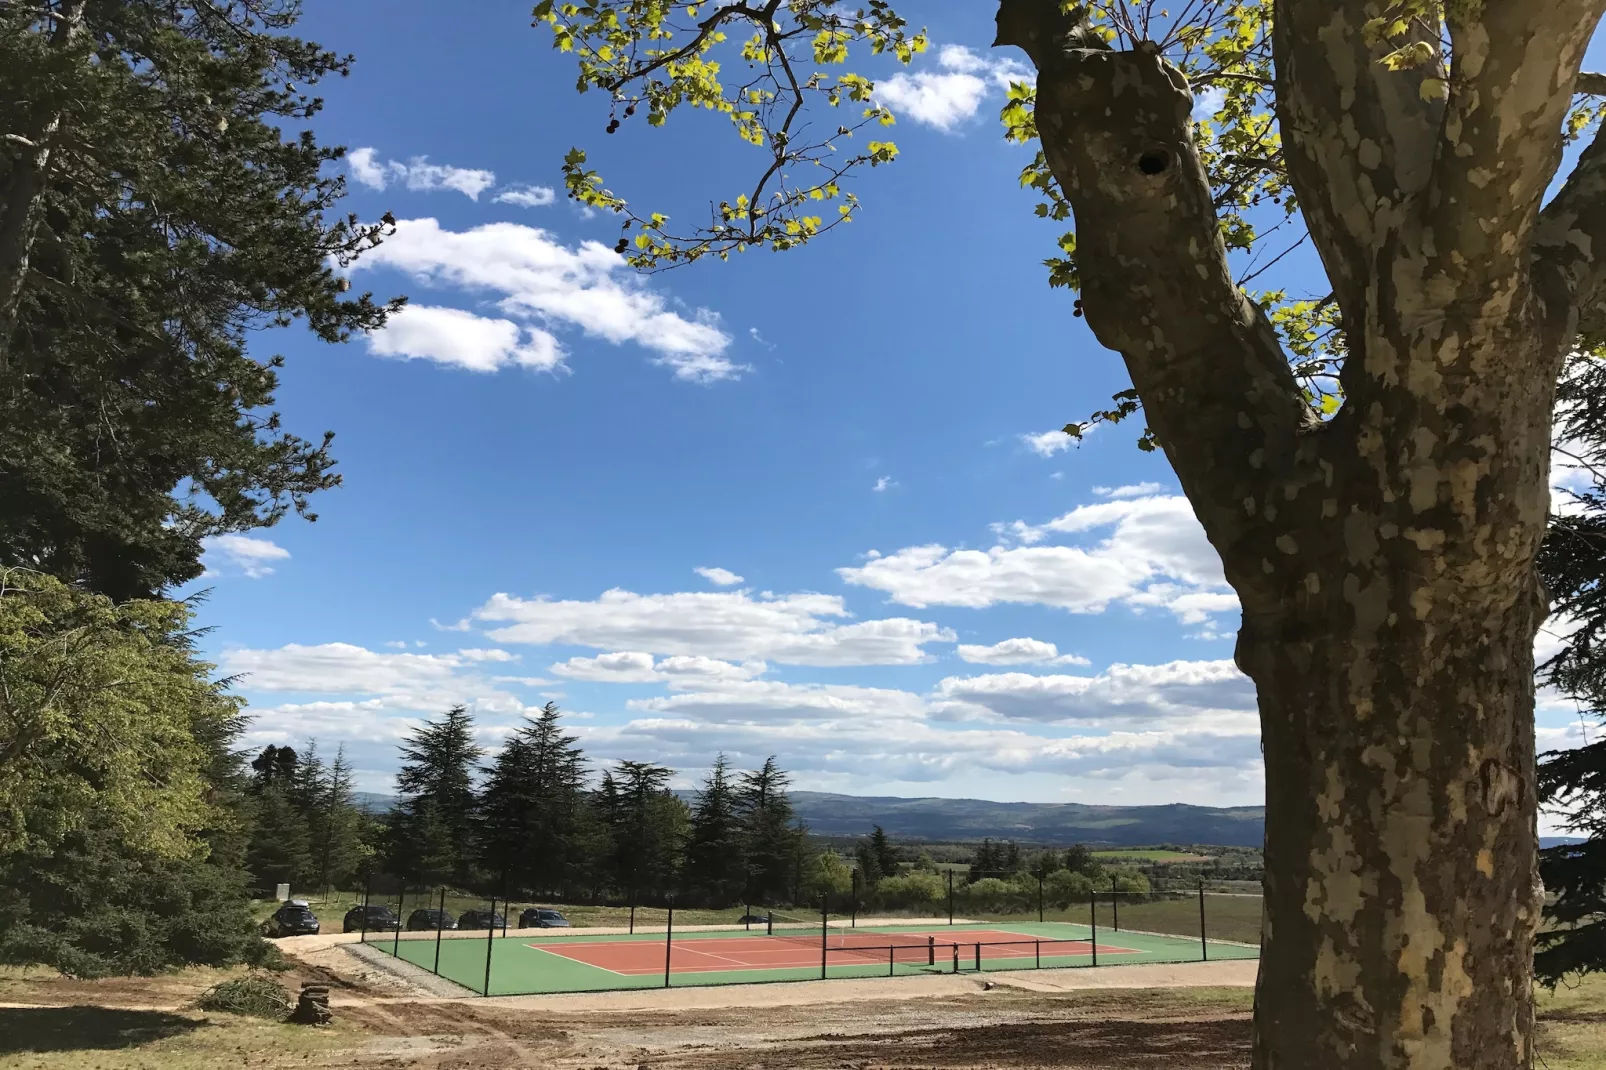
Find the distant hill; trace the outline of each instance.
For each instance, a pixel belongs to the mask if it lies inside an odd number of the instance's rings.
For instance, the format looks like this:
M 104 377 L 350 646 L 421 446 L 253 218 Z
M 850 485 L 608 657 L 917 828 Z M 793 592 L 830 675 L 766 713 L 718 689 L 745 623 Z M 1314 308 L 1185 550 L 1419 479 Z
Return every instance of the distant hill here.
M 1169 843 L 1260 847 L 1263 837 L 1263 807 L 1216 808 L 1178 804 L 1149 806 L 1105 806 L 1070 803 L 1005 803 L 968 799 L 865 797 L 795 790 L 791 795 L 798 814 L 814 832 L 824 835 L 862 835 L 879 823 L 894 839 L 942 841 L 978 840 L 987 837 L 1048 844 L 1084 843 L 1129 846 Z

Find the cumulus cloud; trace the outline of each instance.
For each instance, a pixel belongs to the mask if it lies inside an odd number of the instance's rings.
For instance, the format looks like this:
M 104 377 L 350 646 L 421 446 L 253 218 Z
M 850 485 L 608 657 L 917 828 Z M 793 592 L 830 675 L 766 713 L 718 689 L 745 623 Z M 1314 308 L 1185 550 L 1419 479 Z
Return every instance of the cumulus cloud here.
M 1199 662 L 1179 661 L 1161 665 L 1114 665 L 1093 676 L 1009 673 L 947 678 L 939 683 L 934 694 L 934 706 L 947 716 L 1092 726 L 1123 725 L 1187 727 L 1229 733 L 1255 733 L 1258 729 L 1254 687 L 1229 660 Z
M 510 364 L 549 372 L 563 367 L 563 350 L 555 338 L 546 331 L 499 318 L 488 318 L 452 308 L 409 305 L 391 317 L 385 328 L 368 336 L 369 348 L 375 355 L 404 359 L 425 359 L 480 372 L 494 372 Z
M 886 592 L 894 602 L 918 608 L 940 605 L 981 608 L 1002 603 L 1043 604 L 1079 613 L 1099 613 L 1118 602 L 1140 611 L 1153 607 L 1171 612 L 1182 623 L 1201 624 L 1214 613 L 1230 612 L 1238 605 L 1225 581 L 1217 554 L 1207 541 L 1185 498 L 1156 495 L 1108 500 L 1083 506 L 1039 526 L 1020 522 L 995 528 L 1001 542 L 988 550 L 951 549 L 940 544 L 906 547 L 886 556 L 871 550 L 863 565 L 836 570 L 846 582 Z M 1042 544 L 1108 530 L 1108 536 L 1085 547 Z
M 1159 494 L 1163 489 L 1161 484 L 1153 482 L 1145 482 L 1137 484 L 1125 485 L 1115 487 L 1101 486 L 1094 486 L 1092 490 L 1094 494 L 1103 497 L 1116 499 L 1153 496 Z
M 793 722 L 802 720 L 877 719 L 919 720 L 925 713 L 925 703 L 918 695 L 899 690 L 842 685 L 792 684 L 775 681 L 752 680 L 731 682 L 716 688 L 656 698 L 632 700 L 627 704 L 632 710 L 694 719 L 704 722 Z
M 1040 457 L 1049 458 L 1062 451 L 1068 450 L 1075 440 L 1062 430 L 1057 429 L 1035 434 L 1027 434 L 1020 436 L 1027 448 Z
M 682 593 L 643 595 L 614 588 L 594 601 L 526 599 L 498 593 L 473 613 L 476 620 L 501 625 L 486 633 L 497 642 L 539 644 L 565 643 L 605 650 L 637 650 L 659 655 L 701 656 L 735 662 L 766 661 L 798 665 L 884 665 L 917 664 L 930 660 L 925 645 L 955 641 L 952 633 L 931 623 L 901 617 L 841 624 L 849 615 L 841 597 L 808 593 L 781 595 L 743 592 Z
M 502 345 L 503 361 L 558 363 L 562 356 L 556 340 L 538 328 L 569 327 L 616 345 L 631 341 L 654 353 L 654 362 L 671 369 L 677 379 L 703 383 L 735 378 L 748 368 L 724 356 L 732 338 L 720 328 L 717 314 L 701 308 L 688 316 L 672 310 L 668 299 L 628 272 L 622 259 L 606 246 L 590 240 L 572 248 L 558 242 L 542 229 L 509 223 L 493 223 L 460 232 L 445 229 L 432 218 L 399 221 L 395 234 L 355 263 L 354 270 L 389 268 L 405 272 L 421 285 L 450 287 L 490 298 L 505 320 L 484 320 L 471 328 Z M 439 345 L 430 358 L 463 364 L 463 344 L 440 339 L 438 330 L 430 335 Z M 525 325 L 524 341 L 515 346 L 512 320 Z M 392 326 L 372 336 L 372 345 L 388 345 L 382 340 Z M 406 312 L 393 322 L 406 324 Z
M 206 538 L 203 542 L 207 574 L 216 574 L 230 568 L 238 570 L 249 578 L 260 578 L 273 574 L 274 569 L 270 563 L 288 560 L 291 556 L 289 551 L 265 538 L 230 533 Z
M 506 203 L 525 208 L 543 207 L 555 202 L 555 191 L 549 187 L 533 185 L 517 185 L 507 187 L 498 192 L 493 199 L 495 203 Z
M 989 93 L 1006 88 L 1011 80 L 1020 81 L 1029 79 L 1026 69 L 1012 60 L 995 60 L 983 57 L 962 46 L 948 45 L 939 50 L 936 57 L 939 69 L 897 73 L 877 83 L 877 98 L 900 116 L 948 132 L 974 116 Z
M 566 678 L 605 683 L 666 683 L 672 688 L 699 687 L 726 681 L 742 681 L 761 675 L 768 669 L 764 662 L 734 663 L 704 656 L 684 655 L 655 659 L 651 653 L 626 651 L 603 654 L 595 657 L 574 657 L 550 667 L 553 674 Z
M 881 493 L 897 485 L 889 476 L 883 476 L 878 478 L 872 489 L 874 492 Z
M 411 190 L 423 192 L 446 190 L 459 192 L 476 201 L 481 193 L 496 184 L 496 177 L 493 171 L 432 164 L 423 156 L 414 157 L 405 164 L 395 160 L 381 161 L 373 147 L 362 147 L 351 152 L 347 159 L 349 171 L 357 182 L 372 189 L 383 190 L 393 184 L 400 184 Z
M 1054 643 L 1028 638 L 1011 638 L 989 646 L 961 644 L 956 649 L 961 659 L 971 663 L 1000 666 L 1029 664 L 1086 666 L 1091 664 L 1088 659 L 1075 655 L 1060 655 L 1057 647 Z
M 710 582 L 720 586 L 730 586 L 743 583 L 743 577 L 721 567 L 697 567 L 694 571 Z

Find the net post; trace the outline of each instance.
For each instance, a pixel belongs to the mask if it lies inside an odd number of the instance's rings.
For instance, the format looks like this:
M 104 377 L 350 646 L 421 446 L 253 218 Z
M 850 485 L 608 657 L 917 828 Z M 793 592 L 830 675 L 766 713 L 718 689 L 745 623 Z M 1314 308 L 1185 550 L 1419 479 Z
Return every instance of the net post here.
M 1040 924 L 1044 922 L 1044 878 L 1040 874 L 1037 879 L 1038 883 L 1038 894 L 1039 920 Z
M 766 919 L 766 935 L 774 936 L 774 913 L 772 908 L 767 910 Z
M 437 917 L 437 935 L 433 973 L 439 977 L 439 965 L 441 949 L 442 934 L 444 926 L 445 906 L 446 893 L 444 885 L 440 888 L 439 901 L 439 913 Z
M 1118 898 L 1119 892 L 1116 878 L 1112 875 L 1112 904 L 1113 926 L 1114 930 L 1119 932 Z
M 889 945 L 889 978 L 895 975 L 895 965 L 896 945 Z
M 404 905 L 405 901 L 405 882 L 403 882 L 399 891 L 398 906 L 397 927 L 393 944 L 393 956 L 399 958 L 399 947 L 401 927 L 404 923 L 405 913 Z
M 487 943 L 483 993 L 488 998 L 491 979 L 495 932 L 494 916 L 497 899 L 493 894 L 490 901 L 490 917 L 487 924 Z
M 1093 967 L 1097 967 L 1098 963 L 1097 952 L 1097 929 L 1096 906 L 1097 892 L 1090 892 L 1090 905 L 1091 939 L 1090 943 Z
M 370 871 L 365 877 L 363 904 L 360 937 L 360 942 L 366 943 L 366 936 L 371 893 L 372 875 Z
M 928 966 L 935 966 L 935 937 L 928 935 Z
M 672 944 L 673 924 L 673 897 L 668 900 L 666 924 L 666 941 L 664 987 L 669 989 L 671 982 Z
M 960 955 L 959 946 L 957 942 L 952 945 L 953 959 L 953 974 L 959 974 L 959 965 Z
M 1205 897 L 1202 880 L 1200 880 L 1198 893 L 1199 899 L 1200 935 L 1201 945 L 1201 961 L 1208 961 L 1208 949 L 1206 931 Z
M 982 972 L 982 967 L 981 944 L 978 940 L 974 946 L 974 960 L 976 973 Z
M 1035 950 L 1034 958 L 1035 964 L 1035 968 L 1041 969 L 1041 939 L 1034 940 Z
M 821 903 L 821 979 L 827 979 L 828 937 L 828 921 L 829 893 L 823 893 Z

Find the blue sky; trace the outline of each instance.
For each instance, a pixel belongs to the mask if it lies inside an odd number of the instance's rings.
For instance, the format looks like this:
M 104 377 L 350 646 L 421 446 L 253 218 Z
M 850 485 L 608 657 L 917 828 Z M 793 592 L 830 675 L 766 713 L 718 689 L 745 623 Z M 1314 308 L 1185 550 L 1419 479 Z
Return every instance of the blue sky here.
M 1076 448 L 1050 432 L 1099 408 L 1127 384 L 1118 357 L 1100 348 L 1041 266 L 1058 233 L 1015 182 L 1027 150 L 1002 142 L 996 117 L 1011 57 L 992 55 L 989 5 L 921 3 L 935 47 L 904 76 L 880 83 L 903 157 L 860 183 L 860 219 L 797 253 L 761 253 L 638 279 L 610 251 L 618 226 L 555 195 L 563 152 L 581 144 L 611 188 L 651 211 L 695 212 L 750 175 L 754 157 L 719 118 L 690 114 L 657 131 L 635 122 L 609 137 L 605 100 L 575 95 L 573 69 L 529 23 L 529 0 L 455 5 L 349 0 L 309 6 L 304 35 L 359 58 L 351 78 L 324 85 L 319 137 L 352 148 L 350 209 L 369 220 L 392 211 L 399 233 L 359 264 L 354 284 L 412 302 L 385 332 L 336 348 L 288 331 L 260 335 L 257 353 L 288 356 L 278 408 L 308 438 L 333 428 L 344 486 L 316 500 L 320 520 L 217 541 L 208 555 L 208 654 L 235 674 L 257 717 L 250 742 L 346 743 L 368 790 L 388 790 L 399 737 L 455 701 L 476 709 L 487 744 L 553 696 L 596 758 L 660 760 L 693 782 L 720 749 L 744 766 L 775 753 L 802 787 L 862 793 L 1121 803 L 1257 804 L 1263 794 L 1252 689 L 1230 666 L 1236 604 L 1162 457 L 1136 450 L 1137 427 L 1102 428 Z M 1547 745 L 1565 739 L 1566 710 L 1541 714 Z M 1295 264 L 1290 289 L 1320 285 Z

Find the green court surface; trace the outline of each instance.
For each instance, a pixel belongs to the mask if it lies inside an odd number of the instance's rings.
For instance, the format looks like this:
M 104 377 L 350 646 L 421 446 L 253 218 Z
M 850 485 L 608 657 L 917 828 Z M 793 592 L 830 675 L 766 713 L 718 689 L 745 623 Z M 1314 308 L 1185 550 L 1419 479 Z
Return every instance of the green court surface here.
M 789 931 L 771 936 L 757 930 L 676 932 L 670 941 L 663 931 L 612 935 L 510 929 L 490 937 L 457 936 L 437 942 L 433 933 L 403 933 L 401 939 L 371 934 L 368 944 L 474 991 L 492 995 L 548 994 L 666 987 L 675 987 L 812 980 L 826 978 L 927 975 L 937 973 L 1083 967 L 1255 958 L 1258 948 L 1210 941 L 1207 951 L 1197 938 L 1099 928 L 1095 948 L 1089 926 L 1074 923 L 1013 921 L 954 925 L 882 925 L 830 929 L 823 947 L 820 931 Z

